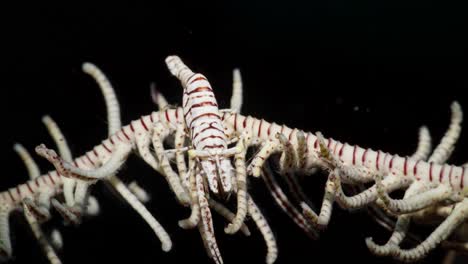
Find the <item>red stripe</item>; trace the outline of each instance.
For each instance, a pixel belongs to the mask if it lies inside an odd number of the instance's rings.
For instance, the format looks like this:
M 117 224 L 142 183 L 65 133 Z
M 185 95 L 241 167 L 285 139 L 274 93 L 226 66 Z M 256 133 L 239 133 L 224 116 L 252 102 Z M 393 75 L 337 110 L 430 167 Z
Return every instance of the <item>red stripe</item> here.
M 431 183 L 433 180 L 432 172 L 433 162 L 428 163 L 430 164 L 429 173 L 429 179 Z
M 203 149 L 208 148 L 221 148 L 224 146 L 222 145 L 207 145 L 203 147 Z
M 314 147 L 314 149 L 317 149 L 318 147 L 318 138 L 315 138 Z
M 31 186 L 30 187 L 30 182 L 28 182 L 30 181 L 26 182 L 26 186 L 27 186 L 31 194 L 34 194 L 34 192 Z
M 176 109 L 175 112 L 175 116 L 178 121 L 179 114 L 178 116 L 178 109 Z
M 212 135 L 208 136 L 207 136 L 201 139 L 198 143 L 199 143 L 209 138 L 220 138 L 218 139 L 224 140 L 224 138 L 220 136 Z
M 247 117 L 244 117 L 243 124 L 243 128 L 246 128 L 246 123 Z
M 444 175 L 445 165 L 442 165 L 442 167 L 440 171 L 439 178 L 439 182 L 442 183 L 443 175 Z
M 267 131 L 267 136 L 270 136 L 270 130 L 273 123 L 270 123 L 268 128 Z
M 237 131 L 237 113 L 235 113 L 234 116 L 235 116 L 234 119 L 234 130 Z
M 210 126 L 205 128 L 198 132 L 193 136 L 193 140 L 194 140 L 205 131 L 209 129 L 213 129 L 221 133 L 223 133 L 225 132 L 217 128 L 210 125 Z M 212 122 L 209 124 L 213 123 L 215 122 Z
M 215 98 L 213 94 L 204 94 L 202 95 L 190 96 L 190 97 L 188 96 L 186 97 L 184 102 L 183 104 L 183 108 L 185 108 L 191 100 L 196 99 L 207 97 L 210 98 Z
M 37 187 L 40 188 L 40 186 L 39 182 L 38 182 L 40 178 L 41 178 L 43 177 L 39 177 L 34 180 L 34 181 Z
M 130 138 L 126 133 L 124 128 L 121 129 L 121 130 L 124 135 L 126 138 L 126 139 L 130 141 Z
M 345 144 L 341 144 L 341 147 L 339 151 L 339 157 L 341 158 L 343 154 L 344 145 L 346 144 L 345 142 Z
M 291 137 L 294 131 L 292 128 L 290 131 L 290 135 L 289 133 L 288 137 L 289 142 L 291 139 Z
M 414 178 L 415 176 L 418 180 L 417 173 L 417 166 L 420 161 L 418 160 L 415 164 L 413 168 L 413 172 Z
M 140 118 L 140 121 L 146 131 L 148 131 L 148 128 L 145 123 L 143 119 L 143 118 L 144 117 Z
M 10 197 L 13 202 L 16 202 L 16 200 L 15 200 L 13 195 L 12 194 L 10 189 L 7 190 L 9 191 L 7 191 Z
M 106 146 L 104 142 L 103 141 L 102 145 L 106 150 L 107 151 L 110 153 L 112 153 L 112 151 Z
M 111 136 L 109 139 L 109 140 L 112 145 L 116 145 L 115 144 L 113 140 Z
M 220 118 L 219 115 L 218 115 L 214 113 L 204 113 L 202 114 L 201 114 L 197 116 L 192 119 L 189 126 L 192 128 L 192 125 L 194 121 L 204 116 L 211 116 L 215 118 L 219 118 L 218 119 Z
M 364 153 L 363 153 L 361 161 L 364 166 L 366 159 L 366 157 L 368 149 L 365 149 Z
M 203 101 L 203 102 L 191 105 L 186 114 L 189 114 L 187 113 L 191 112 L 192 108 L 197 108 L 207 106 L 219 107 L 218 106 L 215 102 L 205 101 Z
M 19 185 L 15 187 L 17 193 L 20 199 L 21 199 L 21 192 L 19 186 Z
M 185 94 L 189 96 L 194 93 L 202 92 L 206 91 L 213 92 L 212 88 L 207 86 L 202 86 L 204 87 L 198 87 L 193 90 L 189 92 L 185 92 Z
M 194 79 L 195 80 L 190 81 L 189 85 L 195 82 L 195 81 L 199 81 L 203 80 L 207 81 L 207 79 L 205 77 L 201 76 L 198 77 Z
M 154 123 L 153 117 L 153 113 L 152 115 L 151 113 L 150 118 L 151 123 Z M 176 110 L 176 112 L 177 112 L 177 111 Z
M 168 110 L 166 110 L 165 113 L 165 117 L 168 123 L 169 121 L 170 123 L 170 118 L 168 112 Z
M 92 161 L 87 152 L 85 155 L 89 162 L 94 166 L 95 166 L 94 162 Z
M 93 154 L 98 158 L 99 158 L 98 151 L 97 153 L 96 149 L 93 149 Z
M 352 164 L 355 165 L 356 153 L 357 146 L 355 145 L 354 144 L 353 153 L 353 157 Z
M 260 131 L 262 126 L 263 120 L 262 118 L 260 121 L 260 123 L 258 129 L 258 131 L 257 136 L 260 137 Z
M 392 169 L 393 165 L 393 161 L 395 156 L 392 156 L 392 157 L 389 164 L 389 169 Z
M 132 132 L 135 132 L 133 125 L 133 122 L 130 123 L 130 128 Z
M 460 186 L 463 191 L 464 185 L 464 178 L 465 168 L 463 165 L 462 169 L 462 173 L 461 175 Z
M 51 177 L 50 171 L 47 175 L 50 180 L 51 181 L 54 186 L 55 184 L 55 180 L 54 182 L 52 175 Z
M 375 161 L 376 165 L 376 169 L 379 170 L 379 166 L 380 156 L 380 149 L 377 153 L 376 158 L 376 163 Z

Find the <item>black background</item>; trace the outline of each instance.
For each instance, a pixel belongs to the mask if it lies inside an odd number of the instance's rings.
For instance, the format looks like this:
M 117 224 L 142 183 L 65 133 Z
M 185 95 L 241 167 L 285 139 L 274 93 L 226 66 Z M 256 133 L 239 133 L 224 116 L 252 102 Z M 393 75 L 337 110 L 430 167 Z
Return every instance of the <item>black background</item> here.
M 458 100 L 465 109 L 468 105 L 464 91 L 467 87 L 466 8 L 454 2 L 438 1 L 361 1 L 327 0 L 304 3 L 289 1 L 246 1 L 190 3 L 177 2 L 139 3 L 115 3 L 103 6 L 85 2 L 34 6 L 26 4 L 1 8 L 1 58 L 2 162 L 3 174 L 0 185 L 4 190 L 27 179 L 25 168 L 10 147 L 15 142 L 21 142 L 31 150 L 40 143 L 53 144 L 39 120 L 43 114 L 49 114 L 60 124 L 76 156 L 88 150 L 106 136 L 106 118 L 103 100 L 95 82 L 80 70 L 84 61 L 93 62 L 107 74 L 118 93 L 124 124 L 155 109 L 149 95 L 149 84 L 154 81 L 172 104 L 180 104 L 182 88 L 165 68 L 164 57 L 178 53 L 194 70 L 204 73 L 211 81 L 221 106 L 228 107 L 231 92 L 232 68 L 240 67 L 244 82 L 244 102 L 243 113 L 310 131 L 319 131 L 338 140 L 408 156 L 416 148 L 418 128 L 427 124 L 435 140 L 440 139 L 449 123 L 451 101 Z M 197 231 L 179 229 L 176 222 L 189 214 L 189 210 L 177 205 L 164 180 L 134 156 L 120 174 L 126 182 L 135 178 L 151 192 L 153 199 L 148 207 L 171 235 L 174 245 L 171 253 L 162 252 L 158 241 L 140 218 L 100 183 L 92 189 L 101 202 L 102 215 L 87 220 L 79 227 L 63 227 L 57 219 L 54 223 L 62 229 L 66 246 L 60 255 L 64 263 L 178 263 L 184 261 L 211 263 L 204 250 Z M 317 242 L 308 240 L 274 204 L 261 181 L 251 180 L 250 191 L 257 200 L 269 220 L 278 240 L 279 256 L 277 263 L 317 263 L 345 261 L 351 262 L 394 263 L 390 258 L 379 258 L 369 254 L 363 239 L 371 235 L 382 243 L 390 233 L 377 225 L 363 212 L 335 211 L 328 229 Z M 223 234 L 224 223 L 218 216 L 215 221 L 220 249 L 226 263 L 264 263 L 265 244 L 253 226 L 251 238 Z M 22 217 L 18 214 L 10 217 L 15 263 L 47 263 Z M 302 179 L 308 194 L 319 205 L 323 192 L 323 176 Z M 458 164 L 468 159 L 464 152 L 468 142 L 464 132 L 451 161 Z M 436 249 L 424 262 L 439 263 L 444 253 Z M 37 158 L 43 172 L 52 166 Z M 423 235 L 432 229 L 417 229 Z

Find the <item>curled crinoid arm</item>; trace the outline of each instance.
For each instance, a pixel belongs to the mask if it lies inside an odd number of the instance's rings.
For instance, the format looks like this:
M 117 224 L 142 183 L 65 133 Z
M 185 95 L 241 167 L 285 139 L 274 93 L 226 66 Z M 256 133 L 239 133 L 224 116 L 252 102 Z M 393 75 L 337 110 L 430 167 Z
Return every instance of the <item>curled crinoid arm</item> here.
M 330 170 L 335 170 L 336 175 L 340 180 L 344 182 L 359 183 L 365 183 L 373 181 L 373 177 L 375 176 L 375 172 L 363 166 L 358 166 L 356 165 L 352 166 L 344 164 L 337 155 L 335 155 L 329 147 L 330 144 L 327 144 L 326 143 L 322 133 L 320 132 L 316 132 L 317 140 L 319 144 L 320 152 L 320 156 L 325 165 Z M 333 140 L 331 139 L 327 139 L 329 143 Z M 334 144 L 342 144 L 337 142 Z
M 278 249 L 277 245 L 276 240 L 270 227 L 266 219 L 263 215 L 260 210 L 251 197 L 249 197 L 248 202 L 248 211 L 253 220 L 257 226 L 263 237 L 267 246 L 267 250 L 266 263 L 270 264 L 274 263 L 277 257 L 278 253 Z
M 152 100 L 155 105 L 161 110 L 165 109 L 170 106 L 169 105 L 168 102 L 162 93 L 156 88 L 156 84 L 154 82 L 150 84 L 150 91 Z
M 112 86 L 107 78 L 100 69 L 93 64 L 88 62 L 82 64 L 82 70 L 86 73 L 90 75 L 95 79 L 99 86 L 104 96 L 107 109 L 109 132 L 110 134 L 114 134 L 116 132 L 121 128 L 120 107 L 116 96 L 114 90 Z
M 305 166 L 307 158 L 307 143 L 305 133 L 302 131 L 300 129 L 297 133 L 297 162 L 298 162 L 297 166 L 299 169 L 300 170 L 305 168 Z
M 45 252 L 51 263 L 60 263 L 52 248 L 46 238 L 39 239 L 38 234 L 40 234 L 42 238 L 43 233 L 38 223 L 48 220 L 50 217 L 49 206 L 35 202 L 29 198 L 25 198 L 23 201 L 23 211 L 34 234 L 38 240 L 44 252 Z M 14 150 L 16 151 L 23 161 L 28 171 L 30 179 L 34 179 L 40 176 L 40 172 L 39 168 L 27 150 L 20 144 L 16 143 L 14 146 Z M 51 234 L 57 234 L 54 236 L 59 236 L 61 237 L 60 233 L 57 229 L 53 229 Z M 48 253 L 51 249 L 52 253 Z
M 140 201 L 144 203 L 149 202 L 151 199 L 150 194 L 146 191 L 134 180 L 135 181 L 130 182 L 127 187 L 138 199 Z
M 270 139 L 263 143 L 263 144 L 258 152 L 253 158 L 251 162 L 247 168 L 247 172 L 251 175 L 255 177 L 259 177 L 261 173 L 261 169 L 267 159 L 274 153 L 280 150 L 279 147 L 281 146 L 277 140 Z
M 11 210 L 7 204 L 6 203 L 4 204 L 0 204 L 0 261 L 5 261 L 11 258 L 12 254 L 12 252 L 11 241 L 10 236 L 9 215 Z
M 361 208 L 375 202 L 379 198 L 377 184 L 375 184 L 359 193 L 352 196 L 347 196 L 343 191 L 341 184 L 336 184 L 337 191 L 336 192 L 336 200 L 339 205 L 343 208 L 348 209 L 356 209 Z M 393 175 L 389 175 L 391 176 L 384 178 L 381 183 L 383 190 L 387 193 L 399 189 L 406 187 L 410 184 L 410 181 L 406 178 L 397 177 Z M 334 181 L 341 181 L 337 176 Z
M 242 104 L 243 100 L 243 87 L 242 80 L 240 72 L 241 71 L 237 68 L 233 70 L 233 75 L 232 94 L 230 104 L 230 109 L 236 113 L 240 113 L 241 111 Z
M 73 159 L 70 149 L 64 136 L 57 124 L 50 116 L 47 115 L 42 117 L 42 122 L 43 122 L 57 147 L 59 155 L 61 156 L 61 158 L 70 163 Z
M 200 220 L 198 224 L 199 230 L 201 234 L 206 249 L 211 258 L 218 264 L 224 263 L 221 256 L 214 232 L 211 212 L 209 206 L 207 195 L 205 192 L 204 180 L 200 170 L 199 172 L 195 173 L 195 177 L 197 190 L 198 203 L 200 208 Z
M 156 159 L 153 154 L 150 150 L 151 138 L 150 134 L 146 133 L 136 133 L 135 136 L 135 143 L 139 154 L 142 159 L 155 170 L 161 174 L 163 174 L 158 161 Z
M 232 212 L 226 207 L 222 204 L 210 198 L 208 201 L 209 201 L 210 208 L 214 209 L 217 213 L 225 218 L 231 223 L 234 219 L 236 215 Z M 251 234 L 249 229 L 245 223 L 243 223 L 240 228 L 240 231 L 246 236 L 250 236 L 250 234 Z
M 325 144 L 323 136 L 320 132 L 317 132 L 317 139 L 319 143 L 321 156 L 325 159 L 325 163 L 328 163 L 331 168 L 325 187 L 325 191 L 323 200 L 319 215 L 318 215 L 305 203 L 300 203 L 304 214 L 313 224 L 318 226 L 323 229 L 328 225 L 332 213 L 334 200 L 336 195 L 337 185 L 342 183 L 334 178 L 338 177 L 339 170 L 338 168 L 340 161 L 333 155 Z
M 426 126 L 422 126 L 419 131 L 419 138 L 417 148 L 415 152 L 411 157 L 412 159 L 419 160 L 427 160 L 431 151 L 431 137 L 428 129 Z
M 161 246 L 163 251 L 168 252 L 172 247 L 172 242 L 168 234 L 160 224 L 142 203 L 138 199 L 135 195 L 128 190 L 128 189 L 120 179 L 116 177 L 112 177 L 108 180 L 111 181 L 113 186 L 121 196 L 126 198 L 125 199 L 134 210 L 138 212 L 138 213 L 145 221 L 151 228 L 161 242 Z
M 163 135 L 164 137 L 165 129 L 161 123 L 156 123 L 154 126 L 154 130 L 152 138 L 153 147 L 157 158 L 159 162 L 159 165 L 162 171 L 163 175 L 165 175 L 169 184 L 176 196 L 178 200 L 181 204 L 186 205 L 190 203 L 190 199 L 183 187 L 178 175 L 174 171 L 171 166 L 169 160 L 165 154 L 162 139 Z
M 93 181 L 105 178 L 115 174 L 125 161 L 127 156 L 131 150 L 131 145 L 126 143 L 122 143 L 120 144 L 116 144 L 108 161 L 101 166 L 95 169 L 85 170 L 87 169 L 81 169 L 65 161 L 58 156 L 56 152 L 47 148 L 43 143 L 36 148 L 36 152 L 41 156 L 45 158 L 51 162 L 57 170 L 62 176 L 79 179 L 85 181 Z
M 453 202 L 457 202 L 464 198 L 460 193 L 456 192 L 449 186 L 444 185 L 440 185 L 435 187 L 413 195 L 411 197 L 400 199 L 392 199 L 387 192 L 380 188 L 378 188 L 379 192 L 379 197 L 383 203 L 385 208 L 391 212 L 396 214 L 409 213 L 420 210 L 437 203 L 447 200 L 451 200 Z M 456 102 L 452 104 L 452 121 L 450 126 L 444 137 L 440 143 L 429 158 L 430 164 L 444 162 L 449 156 L 452 151 L 454 145 L 460 134 L 460 125 L 462 118 L 462 113 L 459 105 Z M 377 175 L 376 179 L 377 187 L 381 186 L 382 175 Z
M 174 140 L 176 165 L 180 180 L 182 184 L 188 192 L 190 189 L 190 185 L 189 180 L 190 179 L 185 176 L 188 176 L 187 172 L 187 168 L 185 160 L 184 152 L 183 148 L 185 141 L 185 136 L 186 138 L 185 131 L 184 132 L 185 127 L 183 123 L 178 123 L 176 127 L 176 131 Z
M 292 204 L 275 179 L 272 171 L 266 162 L 262 169 L 262 177 L 268 189 L 277 205 L 293 220 L 295 224 L 299 227 L 305 232 L 307 236 L 313 239 L 318 239 L 318 232 L 309 224 L 307 220 L 297 208 Z
M 432 154 L 429 159 L 430 162 L 439 163 L 444 163 L 450 156 L 454 149 L 456 143 L 460 135 L 461 131 L 461 124 L 463 120 L 463 113 L 461 107 L 458 102 L 452 102 L 451 109 L 452 113 L 451 120 L 449 127 L 438 146 L 437 146 Z
M 68 162 L 72 162 L 72 155 L 66 140 L 56 122 L 49 116 L 43 116 L 42 120 L 58 149 L 60 155 L 62 159 Z M 65 199 L 65 203 L 70 207 L 74 205 L 76 201 L 74 195 L 74 189 L 76 185 L 76 180 L 69 178 L 63 178 L 63 191 Z
M 448 186 L 444 185 L 440 185 L 436 187 L 416 194 L 410 197 L 405 198 L 401 199 L 395 199 L 391 198 L 387 192 L 382 188 L 380 183 L 378 183 L 378 187 L 379 197 L 383 202 L 386 209 L 395 214 L 405 214 L 414 212 L 425 208 L 449 199 L 452 201 L 460 201 L 463 197 L 457 193 L 453 194 L 453 189 Z
M 70 223 L 77 225 L 81 223 L 81 216 L 77 211 L 73 211 L 71 207 L 67 207 L 57 200 L 57 199 L 54 198 L 50 200 L 53 207 L 54 207 L 56 211 L 60 213 L 60 214 L 67 224 Z
M 81 182 L 76 183 L 74 179 L 64 177 L 63 179 L 63 191 L 65 199 L 66 205 L 71 208 L 75 206 L 75 209 L 78 210 L 76 205 L 85 204 L 85 197 L 87 192 L 88 184 Z M 53 119 L 49 116 L 44 116 L 42 120 L 58 149 L 60 157 L 67 162 L 72 162 L 73 158 L 70 149 L 64 136 L 61 130 Z M 99 213 L 99 205 L 97 201 L 93 196 L 89 196 L 87 203 L 89 204 L 91 198 L 92 206 L 86 207 L 86 213 L 90 215 L 95 215 Z
M 461 202 L 456 204 L 455 207 L 451 213 L 425 240 L 415 247 L 411 249 L 401 249 L 398 247 L 394 250 L 393 257 L 399 260 L 404 261 L 415 261 L 420 259 L 424 257 L 433 249 L 439 244 L 450 236 L 455 229 L 468 218 L 468 198 L 466 198 Z
M 143 200 L 149 199 L 148 195 L 144 191 L 144 190 L 135 186 L 129 186 L 140 197 L 137 197 L 116 175 L 111 174 L 105 184 L 119 193 L 124 200 L 144 219 L 159 239 L 161 242 L 162 251 L 168 251 L 172 248 L 172 243 L 168 234 L 164 229 L 141 202 L 140 199 Z M 84 63 L 83 70 L 91 75 L 96 79 L 103 94 L 107 108 L 108 134 L 110 137 L 117 132 L 121 127 L 120 107 L 116 98 L 115 91 L 100 70 L 93 65 Z M 156 160 L 148 161 L 147 157 L 153 157 L 149 150 L 150 139 L 148 133 L 135 133 L 136 144 L 140 153 L 146 162 L 158 171 L 160 171 Z M 98 209 L 98 207 L 92 206 L 93 202 L 93 199 L 89 199 L 88 212 L 89 215 L 93 209 Z M 85 187 L 85 185 L 81 185 L 80 186 Z M 80 194 L 83 195 L 84 191 Z
M 298 165 L 299 163 L 298 159 L 299 155 L 296 152 L 291 142 L 282 134 L 278 134 L 277 136 L 279 140 L 283 147 L 283 153 L 280 159 L 280 166 L 281 168 L 280 175 L 282 175 L 285 180 L 292 195 L 297 203 L 303 203 L 311 204 L 311 203 L 298 182 L 295 174 L 294 176 L 293 170 L 297 170 Z
M 24 207 L 25 205 L 28 209 L 29 213 L 34 215 L 35 219 L 40 222 L 43 222 L 49 219 L 50 219 L 50 213 L 48 208 L 42 205 L 37 205 L 34 201 L 29 198 L 25 198 L 22 202 Z
M 189 182 L 189 186 L 188 190 L 191 198 L 191 212 L 190 216 L 186 219 L 180 220 L 178 224 L 181 228 L 188 229 L 193 228 L 197 226 L 200 220 L 200 214 L 199 197 L 198 199 L 199 192 L 196 181 L 196 173 L 199 173 L 196 166 L 196 162 L 195 157 L 189 157 L 189 170 L 187 171 Z
M 247 176 L 246 172 L 245 159 L 247 148 L 251 138 L 251 133 L 246 131 L 241 137 L 236 146 L 239 152 L 235 154 L 234 158 L 235 162 L 235 178 L 237 190 L 237 211 L 235 217 L 229 225 L 225 228 L 225 232 L 229 234 L 236 233 L 241 227 L 244 222 L 247 212 Z
M 304 215 L 315 225 L 316 225 L 322 229 L 326 228 L 330 220 L 333 209 L 333 204 L 335 199 L 336 187 L 336 183 L 337 183 L 334 179 L 335 175 L 331 172 L 325 185 L 325 191 L 324 196 L 320 210 L 319 216 L 304 202 L 302 202 L 301 205 Z
M 29 177 L 31 179 L 37 178 L 40 174 L 39 168 L 27 150 L 20 144 L 14 144 L 14 149 L 20 157 L 24 163 L 28 171 Z M 32 214 L 33 212 L 39 221 L 44 221 L 50 218 L 49 208 L 43 205 L 38 205 L 30 199 L 26 199 L 22 202 L 27 206 L 28 206 Z
M 391 255 L 397 247 L 405 238 L 408 230 L 411 218 L 412 215 L 406 214 L 398 216 L 395 226 L 394 230 L 391 236 L 387 242 L 383 245 L 379 245 L 374 242 L 372 238 L 367 238 L 366 243 L 370 251 L 372 251 L 374 254 L 384 256 Z M 405 193 L 404 198 L 408 198 L 413 196 L 421 191 L 427 190 L 428 186 L 424 183 L 418 181 L 411 184 Z
M 44 235 L 36 218 L 34 214 L 30 211 L 30 207 L 23 203 L 23 209 L 24 215 L 28 223 L 29 224 L 34 235 L 51 264 L 60 264 L 62 263 L 56 254 L 53 248 Z
M 40 176 L 40 172 L 39 168 L 27 150 L 19 143 L 15 143 L 13 147 L 15 151 L 20 157 L 27 169 L 28 173 L 30 179 L 34 179 L 39 176 Z

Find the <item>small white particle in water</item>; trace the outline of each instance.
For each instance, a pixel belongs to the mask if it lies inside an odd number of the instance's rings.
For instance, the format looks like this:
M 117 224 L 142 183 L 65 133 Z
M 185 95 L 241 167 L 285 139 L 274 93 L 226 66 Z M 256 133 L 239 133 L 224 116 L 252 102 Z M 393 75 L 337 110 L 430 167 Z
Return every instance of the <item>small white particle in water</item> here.
M 359 111 L 359 106 L 354 106 L 353 110 L 355 111 Z

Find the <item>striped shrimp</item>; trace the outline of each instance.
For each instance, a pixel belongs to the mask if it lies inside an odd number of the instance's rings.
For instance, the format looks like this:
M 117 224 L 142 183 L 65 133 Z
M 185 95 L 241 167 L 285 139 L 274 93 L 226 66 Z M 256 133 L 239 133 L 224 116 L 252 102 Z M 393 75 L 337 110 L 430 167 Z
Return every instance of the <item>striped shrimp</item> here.
M 190 217 L 182 222 L 182 226 L 189 227 L 198 226 L 206 247 L 210 256 L 218 263 L 223 263 L 214 234 L 211 214 L 205 192 L 203 181 L 207 179 L 209 188 L 213 193 L 222 196 L 228 195 L 231 191 L 234 184 L 237 195 L 237 215 L 225 229 L 226 233 L 233 234 L 241 228 L 248 211 L 248 206 L 254 202 L 248 202 L 245 159 L 246 154 L 244 145 L 249 143 L 250 133 L 245 133 L 239 138 L 235 147 L 227 149 L 229 142 L 225 134 L 217 102 L 212 89 L 206 77 L 198 73 L 194 73 L 176 56 L 170 56 L 165 60 L 170 72 L 180 80 L 184 88 L 183 97 L 183 114 L 186 128 L 193 148 L 189 149 L 189 164 L 188 179 L 186 185 L 190 191 L 192 199 L 192 212 Z M 232 104 L 235 109 L 240 110 L 241 92 L 239 85 L 240 74 L 234 70 L 234 83 Z M 235 164 L 235 169 L 232 167 L 230 156 L 234 156 Z M 271 263 L 277 257 L 271 257 L 267 262 Z M 184 159 L 179 159 L 180 164 Z
M 205 76 L 198 73 L 194 73 L 176 56 L 169 56 L 166 60 L 168 67 L 172 74 L 180 80 L 184 88 L 183 99 L 183 112 L 186 125 L 189 132 L 191 141 L 194 149 L 190 153 L 200 159 L 200 163 L 207 178 L 210 189 L 213 193 L 229 193 L 231 190 L 233 168 L 230 161 L 227 157 L 232 156 L 238 151 L 235 148 L 227 149 L 228 143 L 220 116 L 218 105 L 211 86 Z

